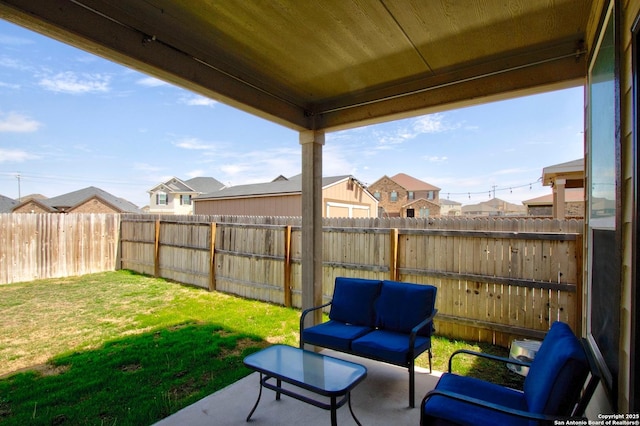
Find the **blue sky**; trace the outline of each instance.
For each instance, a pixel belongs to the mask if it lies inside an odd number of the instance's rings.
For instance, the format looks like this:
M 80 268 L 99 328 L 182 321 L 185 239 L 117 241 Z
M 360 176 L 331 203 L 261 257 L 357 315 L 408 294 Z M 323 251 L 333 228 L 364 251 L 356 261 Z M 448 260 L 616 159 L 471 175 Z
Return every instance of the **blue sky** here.
M 292 176 L 301 172 L 300 149 L 297 132 L 269 122 L 0 20 L 0 194 L 11 198 L 36 193 L 51 197 L 89 186 L 96 186 L 142 207 L 148 203 L 148 189 L 173 176 L 184 180 L 198 176 L 211 176 L 228 185 L 270 181 L 279 175 Z M 441 188 L 441 197 L 469 204 L 488 200 L 494 196 L 515 203 L 550 193 L 551 189 L 538 182 L 544 167 L 583 157 L 583 91 L 582 87 L 460 109 L 382 124 L 327 134 L 324 155 L 323 176 L 351 174 L 369 185 L 383 176 L 405 173 Z

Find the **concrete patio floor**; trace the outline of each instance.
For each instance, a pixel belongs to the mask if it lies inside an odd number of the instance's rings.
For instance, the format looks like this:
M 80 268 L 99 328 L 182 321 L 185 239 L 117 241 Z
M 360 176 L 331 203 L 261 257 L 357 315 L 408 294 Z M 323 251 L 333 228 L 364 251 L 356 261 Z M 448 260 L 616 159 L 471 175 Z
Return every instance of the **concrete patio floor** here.
M 232 425 L 279 426 L 286 425 L 323 426 L 330 425 L 330 412 L 283 395 L 280 401 L 275 401 L 275 392 L 264 388 L 260 402 L 249 423 L 245 421 L 258 396 L 259 388 L 259 373 L 254 373 L 158 422 L 155 426 L 207 426 Z M 419 405 L 424 395 L 434 387 L 441 373 L 436 372 L 429 374 L 427 369 L 416 368 L 416 408 L 411 409 L 408 405 L 408 369 L 324 349 L 321 353 L 365 365 L 368 370 L 367 378 L 350 393 L 353 411 L 362 425 L 419 425 Z M 356 425 L 347 404 L 337 410 L 338 425 Z

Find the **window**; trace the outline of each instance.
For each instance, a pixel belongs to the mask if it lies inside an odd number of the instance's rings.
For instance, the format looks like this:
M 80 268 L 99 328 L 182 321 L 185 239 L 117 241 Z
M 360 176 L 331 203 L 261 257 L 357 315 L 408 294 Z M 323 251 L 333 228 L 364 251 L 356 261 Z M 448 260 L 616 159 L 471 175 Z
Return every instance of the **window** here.
M 408 198 L 409 200 L 413 200 L 415 199 L 415 195 L 413 191 L 409 191 L 408 194 Z
M 433 200 L 434 198 L 434 191 L 428 191 L 428 198 L 429 200 Z
M 406 210 L 406 216 L 407 218 L 411 218 L 415 217 L 415 210 L 411 208 Z
M 398 201 L 398 193 L 396 191 L 392 191 L 390 195 L 390 200 L 391 202 L 395 202 Z
M 168 203 L 168 199 L 167 194 L 163 192 L 160 192 L 156 194 L 156 204 L 159 205 L 167 205 Z
M 619 112 L 618 108 L 619 90 L 615 48 L 616 28 L 613 2 L 610 4 L 588 70 L 587 159 L 585 166 L 587 180 L 585 188 L 589 201 L 586 213 L 588 220 L 587 244 L 590 249 L 588 271 L 588 300 L 587 319 L 588 337 L 603 372 L 603 383 L 607 389 L 614 407 L 617 397 L 619 362 L 621 275 L 621 255 L 617 248 L 621 239 L 621 230 L 618 225 L 621 212 L 616 208 L 620 195 L 619 180 Z
M 430 210 L 428 209 L 430 208 L 422 207 L 419 212 L 419 217 L 424 218 L 429 217 Z
M 381 197 L 381 195 L 379 191 L 375 191 L 373 195 L 376 200 L 380 201 Z
M 190 205 L 192 204 L 191 199 L 191 195 L 181 195 L 180 202 L 181 205 Z

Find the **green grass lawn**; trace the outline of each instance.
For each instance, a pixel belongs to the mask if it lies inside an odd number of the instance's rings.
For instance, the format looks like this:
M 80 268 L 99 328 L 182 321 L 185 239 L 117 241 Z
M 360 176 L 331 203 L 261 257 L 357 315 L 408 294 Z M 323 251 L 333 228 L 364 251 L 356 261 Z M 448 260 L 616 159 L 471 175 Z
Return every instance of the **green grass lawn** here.
M 125 271 L 120 271 L 69 278 L 45 280 L 0 286 L 0 425 L 144 425 L 151 424 L 251 373 L 241 363 L 245 356 L 271 344 L 280 343 L 298 346 L 299 310 L 287 308 L 190 287 Z M 521 379 L 500 365 L 486 364 L 472 358 L 465 358 L 455 365 L 455 371 L 518 386 Z M 506 349 L 436 338 L 433 342 L 434 369 L 445 372 L 449 355 L 456 349 L 464 348 L 506 355 Z M 417 365 L 428 366 L 426 355 L 419 358 Z

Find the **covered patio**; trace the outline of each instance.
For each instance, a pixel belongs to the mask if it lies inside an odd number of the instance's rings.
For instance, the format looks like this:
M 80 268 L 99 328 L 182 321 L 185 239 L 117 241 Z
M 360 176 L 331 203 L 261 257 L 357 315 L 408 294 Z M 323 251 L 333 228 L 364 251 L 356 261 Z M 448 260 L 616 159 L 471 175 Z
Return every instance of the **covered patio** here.
M 637 336 L 639 294 L 636 275 L 637 201 L 636 114 L 636 51 L 640 5 L 639 1 L 595 0 L 450 2 L 366 0 L 286 1 L 212 1 L 191 2 L 164 0 L 52 0 L 48 1 L 0 0 L 0 17 L 88 51 L 298 131 L 302 161 L 302 308 L 320 305 L 322 297 L 322 152 L 328 132 L 552 90 L 605 82 L 605 89 L 592 104 L 586 96 L 588 123 L 585 158 L 586 189 L 605 178 L 603 196 L 613 200 L 615 208 L 605 212 L 592 208 L 585 239 L 582 329 L 574 332 L 587 338 L 600 355 L 599 363 L 608 373 L 603 390 L 597 395 L 595 412 L 636 412 L 640 411 Z M 596 159 L 604 164 L 592 165 L 592 132 L 596 134 Z M 610 299 L 598 296 L 596 289 L 615 296 Z M 591 305 L 602 301 L 608 304 L 597 309 Z M 599 256 L 594 255 L 596 247 L 604 247 Z M 603 319 L 596 314 L 613 314 Z M 308 323 L 320 320 L 319 314 Z
M 253 373 L 239 381 L 156 423 L 156 426 L 208 426 L 212 425 L 241 426 L 248 424 L 270 426 L 290 425 L 323 426 L 330 424 L 330 413 L 321 409 L 285 396 L 279 401 L 275 401 L 275 392 L 263 390 L 262 398 L 249 424 L 245 420 L 258 395 L 259 373 Z M 368 375 L 351 393 L 353 411 L 362 425 L 419 425 L 420 410 L 409 408 L 406 401 L 407 385 L 407 369 L 324 349 L 323 354 L 337 357 L 361 364 L 367 367 Z M 430 375 L 427 369 L 416 368 L 416 398 L 418 406 L 425 393 L 434 388 L 441 373 L 435 371 Z M 337 410 L 338 425 L 356 425 L 347 405 Z

